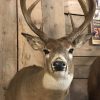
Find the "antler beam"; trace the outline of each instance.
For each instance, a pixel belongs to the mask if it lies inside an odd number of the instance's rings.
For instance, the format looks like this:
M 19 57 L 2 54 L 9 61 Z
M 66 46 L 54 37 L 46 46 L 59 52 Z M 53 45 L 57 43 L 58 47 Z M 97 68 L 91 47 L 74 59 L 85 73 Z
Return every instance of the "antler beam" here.
M 45 33 L 36 27 L 32 21 L 31 16 L 32 11 L 38 3 L 40 0 L 36 0 L 27 10 L 26 5 L 26 0 L 20 0 L 21 8 L 24 16 L 27 23 L 34 33 L 38 35 L 42 41 L 43 40 L 45 43 L 48 39 Z
M 78 36 L 82 35 L 83 32 L 87 27 L 93 18 L 95 12 L 96 4 L 95 0 L 88 0 L 89 2 L 89 12 L 86 5 L 84 1 L 85 0 L 78 0 L 83 11 L 85 16 L 85 19 L 81 26 L 74 30 L 72 32 L 67 38 L 70 42 L 73 42 Z
M 93 18 L 95 12 L 96 4 L 95 0 L 88 0 L 89 4 L 89 5 L 88 9 L 86 3 L 84 0 L 78 0 L 79 3 L 82 9 L 85 16 L 85 19 L 81 26 L 80 26 L 77 28 L 76 29 L 72 18 L 71 16 L 70 16 L 72 24 L 73 29 L 72 33 L 68 36 L 63 37 L 65 38 L 69 41 L 72 42 L 78 37 L 82 35 L 83 35 L 83 31 L 86 29 L 90 22 Z M 33 32 L 39 36 L 41 40 L 42 39 L 44 42 L 48 41 L 48 39 L 47 34 L 46 34 L 42 31 L 36 27 L 32 21 L 31 16 L 32 11 L 38 3 L 40 0 L 36 0 L 27 10 L 26 5 L 26 0 L 20 0 L 22 11 L 24 16 L 27 23 L 33 31 Z M 63 39 L 62 37 L 61 39 Z

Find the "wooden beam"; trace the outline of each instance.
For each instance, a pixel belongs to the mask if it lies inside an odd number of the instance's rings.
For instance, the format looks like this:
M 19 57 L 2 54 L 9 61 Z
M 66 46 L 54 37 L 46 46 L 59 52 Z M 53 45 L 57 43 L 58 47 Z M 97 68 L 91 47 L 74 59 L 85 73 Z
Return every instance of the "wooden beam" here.
M 43 22 L 44 32 L 47 33 L 50 38 L 59 38 L 65 35 L 65 24 L 64 9 L 64 0 L 42 0 L 42 10 Z
M 9 82 L 15 73 L 16 73 L 17 69 L 17 19 L 16 15 L 17 17 L 16 12 L 16 0 L 0 0 L 0 92 L 3 92 L 1 93 L 0 94 L 0 100 L 4 100 L 4 93 L 3 93 Z

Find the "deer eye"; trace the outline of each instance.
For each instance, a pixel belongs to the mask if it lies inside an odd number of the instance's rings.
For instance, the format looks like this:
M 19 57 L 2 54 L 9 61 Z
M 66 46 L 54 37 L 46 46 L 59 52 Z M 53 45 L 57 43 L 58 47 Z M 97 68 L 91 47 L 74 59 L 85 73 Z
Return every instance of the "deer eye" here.
M 43 50 L 45 54 L 49 54 L 50 53 L 48 49 L 45 49 Z
M 69 53 L 71 53 L 72 54 L 74 50 L 72 47 L 69 51 Z

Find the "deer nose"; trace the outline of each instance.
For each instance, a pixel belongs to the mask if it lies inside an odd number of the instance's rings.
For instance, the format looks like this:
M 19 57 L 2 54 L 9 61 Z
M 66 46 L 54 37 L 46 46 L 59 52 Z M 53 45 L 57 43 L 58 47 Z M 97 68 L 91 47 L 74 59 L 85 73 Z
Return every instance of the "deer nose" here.
M 66 66 L 65 62 L 61 61 L 55 61 L 54 63 L 53 61 L 54 70 L 57 71 L 63 71 L 65 68 L 65 64 Z

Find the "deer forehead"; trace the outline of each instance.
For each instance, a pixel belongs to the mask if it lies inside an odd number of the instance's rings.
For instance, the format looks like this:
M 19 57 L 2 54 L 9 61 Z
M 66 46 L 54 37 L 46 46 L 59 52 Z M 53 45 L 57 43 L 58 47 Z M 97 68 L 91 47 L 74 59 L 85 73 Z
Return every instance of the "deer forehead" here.
M 61 49 L 69 49 L 71 46 L 72 45 L 68 42 L 63 41 L 59 40 L 61 41 L 55 40 L 51 40 L 53 41 L 49 41 L 46 45 L 47 48 L 52 50 Z
M 50 54 L 46 55 L 46 58 L 50 60 L 51 61 L 55 61 L 56 59 L 60 59 L 67 63 L 66 60 L 66 59 L 70 58 L 68 59 L 72 59 L 73 58 L 73 54 L 70 54 L 69 51 L 72 47 L 72 46 L 67 47 L 69 48 L 62 48 L 64 47 L 56 48 L 54 50 L 54 47 L 52 51 L 50 51 Z

